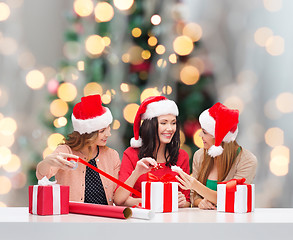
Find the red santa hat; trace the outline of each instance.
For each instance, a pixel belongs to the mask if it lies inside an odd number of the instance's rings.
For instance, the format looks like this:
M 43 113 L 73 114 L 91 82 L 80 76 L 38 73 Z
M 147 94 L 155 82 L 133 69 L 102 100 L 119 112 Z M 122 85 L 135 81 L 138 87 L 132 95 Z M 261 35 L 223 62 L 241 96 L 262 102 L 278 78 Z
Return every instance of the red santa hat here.
M 178 108 L 175 102 L 171 100 L 168 100 L 166 97 L 162 96 L 152 96 L 147 98 L 141 103 L 141 104 L 136 114 L 133 127 L 134 134 L 134 138 L 131 139 L 130 143 L 131 147 L 136 148 L 138 148 L 142 146 L 142 140 L 139 135 L 141 120 L 150 119 L 160 116 L 170 114 L 174 114 L 172 115 L 178 116 L 179 113 Z
M 221 145 L 222 141 L 225 142 L 230 142 L 235 140 L 237 136 L 238 132 L 238 127 L 237 125 L 239 121 L 239 110 L 230 109 L 218 102 L 210 108 L 201 113 L 199 117 L 199 121 L 201 125 L 201 128 L 205 130 L 215 138 L 215 144 L 208 149 L 208 154 L 213 157 L 221 155 L 223 151 L 223 149 Z
M 81 98 L 81 102 L 78 103 L 73 107 L 72 122 L 74 130 L 81 134 L 88 133 L 88 134 L 97 131 L 106 127 L 111 124 L 113 119 L 112 115 L 110 111 L 107 107 L 103 107 L 102 104 L 100 95 L 89 95 Z

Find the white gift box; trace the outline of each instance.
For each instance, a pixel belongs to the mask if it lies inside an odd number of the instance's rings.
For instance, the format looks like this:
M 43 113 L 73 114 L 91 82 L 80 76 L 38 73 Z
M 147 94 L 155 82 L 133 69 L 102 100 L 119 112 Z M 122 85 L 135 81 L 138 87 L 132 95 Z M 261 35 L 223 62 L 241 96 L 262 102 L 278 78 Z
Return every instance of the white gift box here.
M 219 183 L 217 186 L 217 211 L 222 212 L 223 212 L 245 213 L 254 211 L 255 205 L 255 186 L 254 184 L 246 185 L 247 184 L 241 185 L 236 185 L 235 191 L 228 190 L 227 185 L 228 184 L 223 184 Z
M 178 210 L 178 182 L 166 182 L 168 183 L 160 182 L 142 182 L 142 207 L 148 209 L 149 209 L 155 212 L 177 212 Z

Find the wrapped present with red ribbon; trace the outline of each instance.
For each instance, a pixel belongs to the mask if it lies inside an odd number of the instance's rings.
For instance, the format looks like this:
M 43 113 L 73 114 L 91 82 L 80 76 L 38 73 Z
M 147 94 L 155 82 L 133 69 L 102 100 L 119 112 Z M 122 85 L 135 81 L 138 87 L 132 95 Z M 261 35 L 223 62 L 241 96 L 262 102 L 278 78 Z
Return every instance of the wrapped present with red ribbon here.
M 160 178 L 151 173 L 148 173 L 147 178 L 147 182 L 142 182 L 142 208 L 149 209 L 155 212 L 178 212 L 178 183 L 175 177 L 170 174 L 166 174 Z
M 241 179 L 233 179 L 229 181 L 225 182 L 220 182 L 217 186 L 217 211 L 223 212 L 240 213 L 245 213 L 254 211 L 255 201 L 255 188 L 254 184 L 245 184 L 246 178 Z
M 51 182 L 45 177 L 41 180 L 39 180 L 38 185 L 29 186 L 29 213 L 39 215 L 48 215 L 69 214 L 69 186 L 61 186 L 55 182 Z

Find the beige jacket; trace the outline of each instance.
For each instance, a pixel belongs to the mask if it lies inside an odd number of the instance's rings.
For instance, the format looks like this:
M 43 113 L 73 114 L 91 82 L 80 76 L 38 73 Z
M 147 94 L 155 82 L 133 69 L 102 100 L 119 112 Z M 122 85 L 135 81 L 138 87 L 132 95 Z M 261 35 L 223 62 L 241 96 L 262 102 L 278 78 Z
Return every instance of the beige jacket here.
M 54 176 L 58 184 L 70 186 L 70 201 L 84 202 L 85 184 L 85 180 L 86 166 L 79 162 L 77 169 L 73 170 L 63 170 L 59 168 L 55 167 L 51 167 L 45 175 L 41 175 L 37 170 L 36 175 L 39 180 L 46 175 L 48 179 Z M 111 175 L 117 179 L 120 168 L 121 162 L 117 151 L 107 147 L 100 147 L 99 149 L 100 151 L 98 157 L 96 158 L 97 166 L 100 169 Z M 109 180 L 102 175 L 100 175 L 104 188 L 107 200 L 109 205 L 113 205 L 113 197 L 116 184 Z M 64 153 L 68 153 L 76 155 L 82 158 L 85 157 L 79 152 L 73 151 L 69 146 L 65 145 L 59 145 L 54 152 L 55 154 L 60 152 Z
M 256 174 L 257 160 L 255 156 L 250 152 L 247 150 L 242 148 L 242 150 L 237 157 L 228 174 L 224 181 L 227 181 L 233 179 L 238 179 L 245 178 L 247 184 L 251 184 Z M 192 176 L 197 179 L 198 179 L 198 172 L 200 169 L 201 164 L 203 160 L 204 153 L 204 149 L 200 149 L 194 153 L 193 160 L 193 169 Z M 191 193 L 191 202 L 193 203 L 195 199 L 202 198 L 196 192 L 192 192 L 194 193 Z

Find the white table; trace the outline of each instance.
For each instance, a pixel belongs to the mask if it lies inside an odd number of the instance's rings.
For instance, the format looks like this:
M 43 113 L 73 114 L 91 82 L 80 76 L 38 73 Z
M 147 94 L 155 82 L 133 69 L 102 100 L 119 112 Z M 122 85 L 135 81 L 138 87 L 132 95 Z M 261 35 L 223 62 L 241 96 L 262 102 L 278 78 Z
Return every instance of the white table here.
M 221 213 L 214 210 L 202 210 L 195 208 L 181 209 L 176 213 L 156 213 L 154 218 L 150 220 L 135 219 L 133 218 L 125 220 L 74 214 L 65 215 L 43 216 L 32 215 L 28 213 L 28 208 L 20 207 L 15 208 L 0 208 L 0 240 L 6 240 L 15 239 L 19 240 L 24 239 L 37 240 L 56 239 L 81 239 L 101 239 L 105 240 L 112 239 L 147 239 L 151 240 L 156 239 L 173 239 L 182 240 L 186 239 L 190 240 L 203 239 L 231 239 L 235 240 L 242 239 L 293 239 L 293 208 L 258 208 L 252 213 L 241 214 L 225 213 Z

